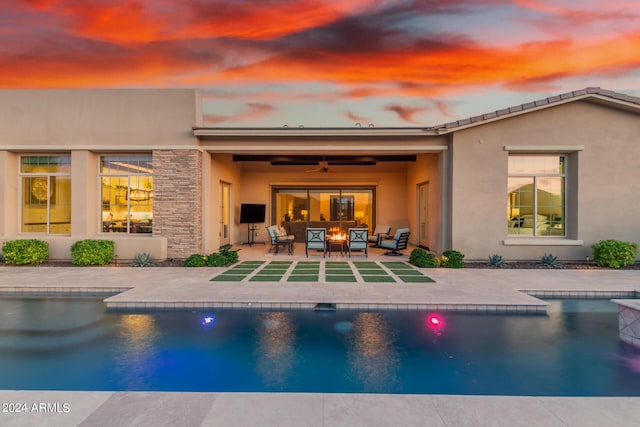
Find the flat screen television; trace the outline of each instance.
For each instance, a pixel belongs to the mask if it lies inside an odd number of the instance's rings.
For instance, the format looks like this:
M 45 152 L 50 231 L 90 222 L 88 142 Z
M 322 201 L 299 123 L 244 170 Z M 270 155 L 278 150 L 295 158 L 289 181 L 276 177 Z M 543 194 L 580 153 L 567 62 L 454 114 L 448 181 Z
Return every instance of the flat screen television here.
M 241 204 L 240 215 L 240 224 L 248 223 L 246 224 L 265 223 L 265 216 L 266 204 Z

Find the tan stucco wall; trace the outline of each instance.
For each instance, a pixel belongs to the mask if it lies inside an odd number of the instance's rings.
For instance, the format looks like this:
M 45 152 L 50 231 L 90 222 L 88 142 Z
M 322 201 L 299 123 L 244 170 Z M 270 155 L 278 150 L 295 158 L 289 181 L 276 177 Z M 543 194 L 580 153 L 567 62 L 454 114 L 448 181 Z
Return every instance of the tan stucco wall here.
M 77 240 L 92 238 L 104 238 L 116 241 L 116 254 L 120 260 L 127 260 L 142 252 L 149 252 L 157 259 L 167 258 L 167 236 L 131 236 L 101 233 L 100 208 L 99 156 L 104 153 L 151 152 L 155 149 L 197 148 L 197 140 L 190 130 L 197 122 L 199 99 L 197 91 L 190 89 L 111 89 L 106 90 L 0 90 L 0 241 L 29 238 L 37 238 L 49 242 L 51 259 L 70 259 L 70 245 Z M 20 195 L 19 162 L 21 153 L 37 154 L 70 153 L 72 158 L 72 183 L 71 236 L 20 233 Z
M 602 239 L 615 239 L 640 242 L 640 217 L 634 213 L 640 211 L 640 147 L 638 140 L 640 133 L 640 117 L 636 114 L 588 102 L 581 101 L 542 110 L 460 131 L 454 134 L 451 153 L 452 157 L 451 195 L 452 247 L 465 253 L 467 259 L 485 259 L 492 254 L 499 254 L 509 259 L 538 259 L 545 253 L 552 253 L 562 259 L 584 259 L 592 254 L 591 245 Z M 503 241 L 508 240 L 506 223 L 507 165 L 508 152 L 504 150 L 504 146 L 521 146 L 552 147 L 585 147 L 568 156 L 567 186 L 568 190 L 567 239 L 538 239 L 530 245 L 505 245 Z
M 418 154 L 416 163 L 409 163 L 407 170 L 407 188 L 406 211 L 409 213 L 413 213 L 410 217 L 410 229 L 413 231 L 410 239 L 414 244 L 419 244 L 419 233 L 420 225 L 417 223 L 419 214 L 418 211 L 418 186 L 421 184 L 428 184 L 427 245 L 432 251 L 439 252 L 443 251 L 443 242 L 444 224 L 442 219 L 443 215 L 443 201 L 441 167 L 443 153 L 438 153 L 434 154 Z
M 40 148 L 63 149 L 77 148 L 114 149 L 120 146 L 127 149 L 138 147 L 149 149 L 155 146 L 192 146 L 197 145 L 190 128 L 196 124 L 196 112 L 199 101 L 196 90 L 190 89 L 148 89 L 66 90 L 0 90 L 0 149 Z

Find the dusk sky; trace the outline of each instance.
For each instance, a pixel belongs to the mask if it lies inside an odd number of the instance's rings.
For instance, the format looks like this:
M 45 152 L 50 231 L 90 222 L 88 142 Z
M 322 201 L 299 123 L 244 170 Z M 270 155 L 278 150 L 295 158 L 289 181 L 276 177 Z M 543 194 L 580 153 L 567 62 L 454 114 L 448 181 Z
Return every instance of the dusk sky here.
M 640 97 L 640 2 L 633 0 L 172 0 L 0 0 L 0 88 L 198 88 L 204 90 L 203 107 L 207 126 L 319 126 L 431 126 L 594 85 Z

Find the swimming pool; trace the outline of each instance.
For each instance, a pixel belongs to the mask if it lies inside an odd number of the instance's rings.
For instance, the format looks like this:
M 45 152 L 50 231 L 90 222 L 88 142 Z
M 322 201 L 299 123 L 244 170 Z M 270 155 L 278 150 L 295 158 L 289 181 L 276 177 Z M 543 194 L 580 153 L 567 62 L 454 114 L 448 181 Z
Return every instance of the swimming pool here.
M 608 301 L 580 300 L 551 301 L 549 316 L 487 315 L 411 312 L 320 312 L 304 311 L 274 312 L 253 310 L 243 311 L 131 313 L 106 312 L 101 300 L 70 298 L 10 298 L 0 301 L 0 389 L 175 391 L 234 391 L 327 392 L 592 396 L 640 396 L 640 350 L 618 340 L 616 305 Z

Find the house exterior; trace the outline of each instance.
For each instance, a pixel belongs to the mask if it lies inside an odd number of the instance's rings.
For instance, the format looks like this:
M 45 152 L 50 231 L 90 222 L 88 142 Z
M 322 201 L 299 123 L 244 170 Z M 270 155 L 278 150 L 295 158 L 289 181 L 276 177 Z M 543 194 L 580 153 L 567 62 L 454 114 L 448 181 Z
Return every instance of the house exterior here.
M 0 90 L 0 241 L 35 237 L 49 242 L 50 259 L 70 259 L 70 245 L 79 239 L 113 239 L 118 259 L 127 260 L 144 251 L 158 259 L 185 258 L 194 253 L 211 253 L 223 245 L 267 240 L 266 225 L 279 224 L 297 236 L 307 226 L 323 225 L 336 229 L 364 225 L 372 231 L 377 223 L 411 230 L 411 244 L 425 246 L 438 253 L 448 249 L 460 250 L 469 259 L 485 259 L 493 253 L 509 259 L 536 259 L 546 252 L 567 260 L 582 260 L 591 255 L 591 245 L 604 238 L 640 242 L 640 99 L 598 88 L 588 88 L 471 118 L 432 127 L 388 128 L 357 127 L 347 128 L 228 128 L 203 126 L 199 91 L 190 89 L 22 90 Z M 240 223 L 242 205 L 265 205 L 264 223 Z

